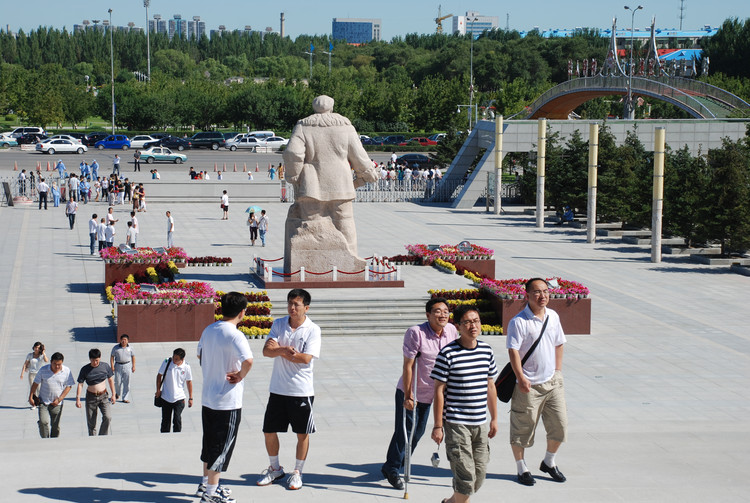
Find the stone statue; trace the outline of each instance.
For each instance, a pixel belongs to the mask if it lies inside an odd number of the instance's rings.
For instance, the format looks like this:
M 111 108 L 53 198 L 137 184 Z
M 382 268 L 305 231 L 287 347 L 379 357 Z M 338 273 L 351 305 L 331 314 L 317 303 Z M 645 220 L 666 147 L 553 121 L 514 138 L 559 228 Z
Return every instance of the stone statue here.
M 289 209 L 285 231 L 284 269 L 286 273 L 298 271 L 301 266 L 312 272 L 327 272 L 335 265 L 339 270 L 348 272 L 359 271 L 365 268 L 367 262 L 357 255 L 356 231 L 353 213 L 353 201 L 356 196 L 355 187 L 378 180 L 379 174 L 363 147 L 355 129 L 347 118 L 333 112 L 334 100 L 324 95 L 315 98 L 312 103 L 315 113 L 297 122 L 283 156 L 286 167 L 285 178 L 293 186 L 295 202 Z M 355 279 L 364 279 L 363 273 Z

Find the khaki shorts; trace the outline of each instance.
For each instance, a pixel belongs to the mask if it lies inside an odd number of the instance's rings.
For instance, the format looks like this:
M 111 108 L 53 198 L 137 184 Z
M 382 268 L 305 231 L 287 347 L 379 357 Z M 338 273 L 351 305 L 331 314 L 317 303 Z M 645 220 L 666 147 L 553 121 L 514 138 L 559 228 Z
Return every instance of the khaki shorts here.
M 467 496 L 477 492 L 484 482 L 486 475 L 486 469 L 489 459 L 489 450 L 488 427 L 486 423 L 481 425 L 465 425 L 446 422 L 444 423 L 445 431 L 445 443 L 447 456 L 453 475 L 453 490 Z
M 532 385 L 529 393 L 521 393 L 517 383 L 511 399 L 510 430 L 510 444 L 526 448 L 531 447 L 534 443 L 535 432 L 540 416 L 544 424 L 548 440 L 562 442 L 566 441 L 567 417 L 563 377 L 561 371 L 556 371 L 551 379 L 544 383 L 536 385 Z

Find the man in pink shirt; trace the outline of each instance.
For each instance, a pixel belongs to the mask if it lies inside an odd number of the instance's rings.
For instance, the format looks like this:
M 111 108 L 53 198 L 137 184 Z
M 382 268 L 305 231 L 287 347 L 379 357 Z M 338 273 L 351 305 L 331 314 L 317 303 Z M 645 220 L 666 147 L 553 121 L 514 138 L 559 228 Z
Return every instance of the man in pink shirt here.
M 425 430 L 430 411 L 434 393 L 434 381 L 430 377 L 437 355 L 442 348 L 459 337 L 456 327 L 449 322 L 450 314 L 447 300 L 443 298 L 433 298 L 426 303 L 427 322 L 410 327 L 405 333 L 403 345 L 404 362 L 402 376 L 398 383 L 395 398 L 395 430 L 388 449 L 386 462 L 381 466 L 381 473 L 393 487 L 400 490 L 404 488 L 399 472 L 403 468 L 406 445 L 406 440 L 403 429 L 402 415 L 406 412 L 406 430 L 410 434 L 412 427 L 412 416 L 415 405 L 414 386 L 414 368 L 417 372 L 416 409 L 416 426 L 411 443 L 412 453 Z

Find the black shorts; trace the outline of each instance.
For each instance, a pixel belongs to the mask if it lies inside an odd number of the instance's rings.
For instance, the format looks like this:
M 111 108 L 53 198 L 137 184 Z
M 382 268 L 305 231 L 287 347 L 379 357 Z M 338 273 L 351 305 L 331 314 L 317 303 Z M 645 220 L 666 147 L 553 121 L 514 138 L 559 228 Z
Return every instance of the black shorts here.
M 269 397 L 264 419 L 263 430 L 264 433 L 284 432 L 288 431 L 288 426 L 291 424 L 293 432 L 299 434 L 308 434 L 316 432 L 313 416 L 312 406 L 314 401 L 314 396 L 307 397 L 285 396 L 271 393 Z
M 217 472 L 224 472 L 228 467 L 236 441 L 241 418 L 241 409 L 227 410 L 216 410 L 203 406 L 202 411 L 202 417 L 203 435 L 201 455 L 200 459 L 207 464 L 208 469 Z

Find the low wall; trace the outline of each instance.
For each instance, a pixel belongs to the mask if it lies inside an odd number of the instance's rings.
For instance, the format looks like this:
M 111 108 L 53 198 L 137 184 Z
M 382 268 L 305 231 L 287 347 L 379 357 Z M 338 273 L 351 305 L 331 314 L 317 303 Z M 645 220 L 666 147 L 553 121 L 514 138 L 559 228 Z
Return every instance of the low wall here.
M 550 298 L 548 307 L 555 311 L 559 315 L 561 324 L 563 329 L 566 334 L 591 334 L 591 298 L 574 299 L 562 298 Z M 493 306 L 498 317 L 502 320 L 503 334 L 507 334 L 509 321 L 526 307 L 526 299 L 500 299 L 493 296 L 492 301 Z
M 117 306 L 117 340 L 122 334 L 127 334 L 131 342 L 165 342 L 198 341 L 205 327 L 214 322 L 215 307 L 213 303 L 207 304 L 125 304 Z

